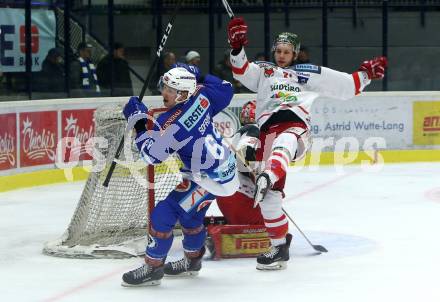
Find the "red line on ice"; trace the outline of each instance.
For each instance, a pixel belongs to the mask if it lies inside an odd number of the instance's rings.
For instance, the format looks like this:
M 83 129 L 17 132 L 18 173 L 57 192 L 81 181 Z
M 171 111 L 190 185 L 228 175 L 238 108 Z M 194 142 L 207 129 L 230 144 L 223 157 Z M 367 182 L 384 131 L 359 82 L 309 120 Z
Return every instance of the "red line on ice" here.
M 67 290 L 47 299 L 43 300 L 43 302 L 49 302 L 58 301 L 64 298 L 81 290 L 88 288 L 97 284 L 115 275 L 127 270 L 128 268 L 123 268 L 125 269 L 120 269 L 113 271 L 83 283 L 77 286 Z M 292 196 L 286 199 L 285 201 L 289 201 L 294 200 L 308 194 L 313 193 L 317 191 L 327 187 L 341 180 L 361 171 L 354 171 L 349 173 L 342 175 L 323 183 L 317 185 L 309 189 Z
M 88 288 L 97 284 L 117 274 L 121 274 L 121 273 L 126 271 L 132 267 L 123 267 L 125 268 L 120 268 L 118 269 L 97 277 L 81 284 L 65 291 L 55 295 L 46 299 L 42 300 L 44 302 L 49 302 L 58 301 L 81 290 Z

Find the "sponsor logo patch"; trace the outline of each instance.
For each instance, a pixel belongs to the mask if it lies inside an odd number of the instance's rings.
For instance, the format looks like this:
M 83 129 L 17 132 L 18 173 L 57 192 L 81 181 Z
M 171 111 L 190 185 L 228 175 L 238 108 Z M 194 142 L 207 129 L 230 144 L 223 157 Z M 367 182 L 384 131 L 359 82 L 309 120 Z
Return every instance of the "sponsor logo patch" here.
M 280 99 L 281 99 L 283 103 L 292 103 L 297 101 L 298 100 L 296 96 L 290 93 L 286 92 L 287 93 L 280 91 L 271 96 L 271 98 Z M 277 106 L 279 105 L 275 104 L 273 104 Z
M 205 134 L 206 130 L 211 122 L 211 118 L 209 114 L 207 114 L 204 120 L 200 126 L 199 125 L 198 131 L 203 135 Z
M 274 74 L 274 69 L 270 67 L 266 68 L 264 68 L 264 76 L 267 78 L 272 77 Z
M 321 74 L 321 67 L 319 66 L 314 65 L 310 64 L 297 64 L 299 65 L 295 65 L 294 68 L 295 71 L 305 72 L 309 72 L 314 73 Z
M 298 83 L 301 84 L 305 84 L 307 83 L 309 78 L 301 76 L 298 76 Z
M 162 128 L 164 130 L 169 127 L 169 125 L 175 121 L 178 116 L 183 112 L 181 111 L 183 110 L 179 109 L 171 115 L 166 121 L 163 125 Z
M 299 92 L 302 90 L 299 87 L 288 84 L 273 84 L 269 87 L 271 87 L 271 91 L 279 90 L 283 90 L 291 92 Z
M 179 119 L 179 123 L 188 131 L 189 131 L 194 128 L 194 127 L 201 119 L 207 111 L 210 105 L 209 100 L 202 95 L 200 95 L 191 106 L 183 116 Z
M 184 211 L 189 212 L 195 207 L 197 207 L 202 203 L 206 201 L 207 201 L 208 192 L 202 188 L 200 187 L 196 187 L 195 189 L 179 202 L 179 204 Z

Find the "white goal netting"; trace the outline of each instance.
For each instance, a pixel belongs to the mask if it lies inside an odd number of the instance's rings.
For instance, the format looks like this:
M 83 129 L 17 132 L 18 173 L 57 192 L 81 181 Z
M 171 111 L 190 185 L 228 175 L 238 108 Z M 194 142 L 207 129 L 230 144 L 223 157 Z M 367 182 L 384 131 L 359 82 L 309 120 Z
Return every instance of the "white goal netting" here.
M 91 172 L 87 181 L 76 209 L 67 230 L 59 239 L 46 243 L 43 252 L 48 255 L 77 258 L 122 258 L 142 255 L 145 251 L 149 222 L 149 213 L 155 203 L 165 198 L 168 194 L 182 180 L 178 170 L 179 161 L 174 158 L 169 159 L 166 163 L 155 166 L 147 166 L 139 157 L 139 153 L 132 139 L 128 138 L 131 148 L 128 148 L 135 163 L 117 164 L 108 187 L 103 187 L 103 182 L 116 152 L 118 144 L 124 133 L 126 122 L 123 116 L 121 107 L 108 107 L 98 108 L 95 113 L 96 137 L 104 137 L 108 142 L 108 148 L 100 150 L 106 158 L 106 168 L 101 172 Z M 149 111 L 154 117 L 164 110 L 158 109 Z M 120 160 L 125 161 L 128 157 L 122 152 Z

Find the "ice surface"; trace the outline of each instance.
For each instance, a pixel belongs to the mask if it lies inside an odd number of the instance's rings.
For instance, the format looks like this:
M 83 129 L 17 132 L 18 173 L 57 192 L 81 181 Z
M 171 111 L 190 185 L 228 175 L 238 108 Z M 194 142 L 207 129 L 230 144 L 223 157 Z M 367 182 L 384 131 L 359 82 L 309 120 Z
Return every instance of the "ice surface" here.
M 438 277 L 440 270 L 440 163 L 420 164 L 385 165 L 380 172 L 364 172 L 357 166 L 345 167 L 343 173 L 333 167 L 321 167 L 316 172 L 306 168 L 298 172 L 291 170 L 288 177 L 284 206 L 313 243 L 323 245 L 329 250 L 328 254 L 316 255 L 297 231 L 291 226 L 295 238 L 290 251 L 292 258 L 286 271 L 260 272 L 255 269 L 255 259 L 239 259 L 215 261 L 206 260 L 199 276 L 192 279 L 164 279 L 159 287 L 124 288 L 119 285 L 124 271 L 137 267 L 143 259 L 107 260 L 88 260 L 66 259 L 46 256 L 41 253 L 44 242 L 59 237 L 66 229 L 80 196 L 84 183 L 72 183 L 19 190 L 0 194 L 0 301 L 173 301 L 177 302 L 192 301 L 295 301 L 299 302 L 318 301 L 333 302 L 358 301 L 440 301 L 440 293 Z M 169 259 L 177 259 L 181 254 L 180 238 L 176 238 Z M 211 213 L 217 213 L 216 207 L 212 206 Z

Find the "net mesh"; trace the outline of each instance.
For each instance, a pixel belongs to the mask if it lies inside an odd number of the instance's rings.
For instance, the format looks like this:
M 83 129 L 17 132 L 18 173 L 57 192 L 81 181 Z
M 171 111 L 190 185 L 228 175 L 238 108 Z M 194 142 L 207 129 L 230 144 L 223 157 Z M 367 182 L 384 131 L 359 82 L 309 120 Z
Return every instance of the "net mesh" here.
M 43 252 L 50 255 L 83 258 L 118 258 L 141 255 L 144 253 L 147 240 L 149 217 L 149 210 L 153 205 L 166 197 L 182 180 L 179 170 L 180 161 L 173 157 L 160 165 L 148 166 L 139 158 L 139 154 L 132 138 L 128 139 L 128 153 L 122 152 L 120 159 L 123 163 L 117 164 L 108 187 L 102 185 L 114 156 L 119 142 L 123 135 L 126 124 L 121 112 L 122 107 L 108 107 L 98 108 L 95 113 L 96 137 L 102 137 L 106 139 L 109 147 L 100 151 L 106 158 L 106 167 L 103 171 L 90 173 L 81 197 L 67 230 L 61 238 L 45 245 Z M 151 110 L 155 116 L 164 110 Z

